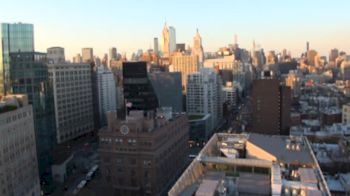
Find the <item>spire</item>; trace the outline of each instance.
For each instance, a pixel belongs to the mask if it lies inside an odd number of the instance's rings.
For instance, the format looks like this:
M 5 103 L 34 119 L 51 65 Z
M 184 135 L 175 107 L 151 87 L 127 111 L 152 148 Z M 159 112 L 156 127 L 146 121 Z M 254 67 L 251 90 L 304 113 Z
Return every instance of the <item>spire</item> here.
M 253 52 L 255 52 L 256 48 L 255 38 L 253 41 Z

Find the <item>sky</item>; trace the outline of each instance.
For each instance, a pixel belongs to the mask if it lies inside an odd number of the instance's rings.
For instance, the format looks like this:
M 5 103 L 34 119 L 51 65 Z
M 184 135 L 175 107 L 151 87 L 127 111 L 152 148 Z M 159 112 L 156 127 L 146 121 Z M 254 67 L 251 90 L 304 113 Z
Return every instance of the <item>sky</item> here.
M 350 54 L 350 27 L 349 23 L 350 13 L 348 9 L 350 5 L 350 0 L 223 0 L 219 1 L 209 0 L 123 0 L 15 0 L 0 0 L 0 22 L 11 23 L 20 22 L 34 24 L 35 44 L 35 51 L 45 52 L 48 47 L 60 46 L 65 48 L 66 59 L 71 59 L 74 54 L 81 53 L 81 48 L 88 47 L 94 47 L 94 54 L 102 57 L 104 53 L 108 53 L 109 47 L 116 47 L 119 53 L 126 52 L 128 56 L 140 49 L 146 50 L 153 46 L 153 37 L 160 37 L 165 21 L 170 26 L 175 26 L 177 43 L 184 43 L 192 45 L 192 40 L 197 28 L 202 36 L 204 52 L 215 52 L 219 48 L 234 42 L 234 35 L 237 34 L 239 46 L 251 50 L 253 40 L 266 51 L 272 50 L 281 51 L 285 48 L 291 51 L 292 56 L 298 56 L 305 51 L 306 40 L 310 42 L 310 48 L 316 50 L 322 55 L 328 55 L 330 48 L 337 48 Z

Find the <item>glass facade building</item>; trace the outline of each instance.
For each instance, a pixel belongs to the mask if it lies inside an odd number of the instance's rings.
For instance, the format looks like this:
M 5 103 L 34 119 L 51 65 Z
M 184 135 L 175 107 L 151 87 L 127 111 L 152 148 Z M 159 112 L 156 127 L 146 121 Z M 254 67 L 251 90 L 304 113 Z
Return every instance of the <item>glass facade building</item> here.
M 0 36 L 1 40 L 0 45 L 0 95 L 5 94 L 11 91 L 10 84 L 10 63 L 9 65 L 10 57 L 10 52 L 34 52 L 34 33 L 32 24 L 28 24 L 18 23 L 12 24 L 4 23 L 0 23 Z
M 49 77 L 46 54 L 45 53 L 29 52 L 18 52 L 14 53 L 10 53 L 10 84 L 12 92 L 16 94 L 27 94 L 29 103 L 32 104 L 34 115 L 34 122 L 39 168 L 40 177 L 43 183 L 51 180 L 52 149 L 56 142 L 55 135 L 55 120 L 54 105 L 52 85 L 49 81 Z

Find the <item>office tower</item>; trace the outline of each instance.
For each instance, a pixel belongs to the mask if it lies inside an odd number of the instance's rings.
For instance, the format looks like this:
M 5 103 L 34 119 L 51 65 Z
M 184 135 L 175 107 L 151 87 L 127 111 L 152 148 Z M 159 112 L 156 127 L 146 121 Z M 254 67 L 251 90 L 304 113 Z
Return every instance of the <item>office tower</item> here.
M 150 81 L 148 77 L 147 68 L 146 62 L 123 62 L 123 77 L 124 97 L 126 103 L 131 103 L 132 106 L 128 109 L 135 110 L 143 110 L 147 111 L 150 110 L 155 110 L 159 105 L 157 97 Z
M 73 63 L 82 63 L 82 58 L 80 54 L 75 54 L 77 55 L 73 57 Z
M 53 90 L 51 85 L 49 82 L 49 77 L 46 54 L 45 53 L 31 52 L 10 53 L 10 73 L 11 77 L 10 80 L 12 92 L 18 94 L 27 94 L 29 104 L 31 104 L 33 108 L 34 126 L 35 130 L 37 154 L 39 165 L 40 178 L 42 182 L 47 183 L 51 181 L 52 149 L 56 143 L 55 136 L 55 116 L 54 109 Z
M 169 47 L 170 55 L 174 52 L 176 51 L 176 31 L 174 27 L 170 26 L 169 29 Z
M 231 83 L 233 82 L 227 82 L 227 84 L 226 85 L 222 87 L 223 95 L 223 102 L 228 104 L 229 108 L 232 109 L 236 106 L 237 102 L 237 97 L 238 97 L 237 93 L 238 91 L 237 87 L 236 87 Z
M 269 65 L 270 64 L 274 64 L 278 63 L 278 59 L 275 53 L 275 51 L 269 51 L 267 58 L 267 62 L 265 62 Z
M 315 66 L 315 58 L 318 53 L 314 50 L 308 50 L 307 55 L 307 59 L 308 65 Z
M 114 47 L 113 47 L 109 49 L 109 53 L 110 61 L 113 60 L 117 60 L 117 49 Z
M 85 63 L 92 63 L 94 61 L 93 48 L 82 48 L 82 62 Z
M 94 130 L 94 120 L 91 76 L 91 69 L 89 64 L 68 64 L 50 64 L 48 65 L 50 76 L 50 82 L 53 87 L 55 107 L 56 127 L 56 134 L 57 142 L 60 143 L 73 139 L 90 132 Z
M 295 97 L 299 97 L 301 92 L 300 93 L 302 83 L 301 79 L 302 77 L 302 73 L 301 73 L 296 70 L 291 70 L 287 76 L 285 80 L 286 86 L 290 87 L 291 88 L 292 96 Z
M 154 72 L 156 73 L 151 73 L 149 74 L 149 78 L 153 87 L 154 90 L 159 101 L 159 107 L 171 107 L 173 112 L 181 112 L 183 111 L 183 107 L 181 79 L 181 73 L 177 72 Z
M 143 111 L 131 111 L 125 120 L 117 119 L 115 112 L 109 112 L 107 116 L 108 122 L 108 126 L 99 130 L 99 153 L 101 162 L 100 167 L 101 175 L 105 182 L 113 187 L 113 195 L 135 196 L 148 195 L 165 195 L 169 189 L 170 185 L 176 180 L 176 176 L 180 174 L 187 161 L 189 152 L 188 145 L 188 134 L 189 128 L 187 115 L 181 114 L 173 114 L 169 111 L 164 111 L 158 110 L 155 116 L 150 110 L 145 117 Z
M 336 60 L 339 55 L 339 53 L 338 49 L 335 48 L 331 50 L 329 54 L 329 62 L 331 62 L 335 63 Z
M 116 93 L 116 84 L 115 82 L 113 73 L 111 71 L 104 67 L 98 67 L 97 70 L 97 82 L 98 88 L 97 86 L 98 92 L 99 114 L 101 125 L 103 126 L 107 124 L 106 117 L 106 112 L 110 111 L 114 111 L 117 109 L 117 105 L 116 100 L 117 102 Z
M 342 62 L 340 66 L 340 72 L 343 79 L 344 80 L 350 80 L 350 56 L 349 54 L 347 59 L 346 57 Z
M 48 63 L 54 63 L 52 64 L 61 63 L 65 63 L 65 55 L 64 48 L 60 47 L 52 47 L 47 49 L 47 57 Z
M 222 119 L 222 85 L 221 78 L 215 73 L 213 69 L 207 68 L 201 68 L 198 72 L 189 74 L 188 77 L 187 86 L 186 107 L 188 115 L 203 115 L 210 114 L 212 118 L 211 119 L 211 129 L 214 129 Z
M 271 195 L 275 196 L 280 195 L 319 195 L 330 196 L 331 194 L 327 184 L 312 148 L 307 138 L 302 136 L 291 136 L 267 135 L 251 133 L 238 134 L 216 133 L 206 144 L 202 150 L 182 174 L 167 194 L 170 196 L 189 195 L 203 196 L 201 195 L 255 195 L 264 196 Z
M 28 101 L 26 95 L 18 95 L 8 95 L 0 98 L 0 148 L 2 152 L 0 158 L 1 167 L 0 168 L 0 188 L 2 196 L 41 196 L 38 167 L 34 126 L 34 117 L 32 106 L 28 104 Z
M 158 57 L 159 53 L 159 46 L 158 39 L 156 36 L 154 39 L 154 45 L 153 49 L 156 56 L 157 55 Z
M 202 43 L 202 39 L 199 33 L 198 28 L 196 34 L 193 38 L 193 42 L 192 53 L 190 53 L 194 56 L 198 56 L 200 65 L 203 65 L 204 59 L 204 53 Z
M 189 74 L 196 72 L 199 70 L 199 63 L 198 56 L 192 55 L 187 55 L 180 53 L 176 53 L 170 58 L 172 59 L 172 63 L 169 69 L 172 72 L 181 72 L 182 88 L 184 92 L 186 92 L 187 82 L 187 78 Z
M 179 52 L 185 52 L 186 51 L 185 44 L 183 43 L 178 43 L 180 44 L 176 44 L 176 51 Z
M 165 57 L 169 57 L 170 55 L 170 34 L 169 29 L 166 23 L 165 24 L 162 31 L 161 42 L 161 48 L 162 56 Z
M 0 40 L 1 38 L 0 47 L 0 95 L 5 95 L 6 93 L 10 93 L 10 56 L 9 56 L 11 52 L 34 52 L 34 33 L 32 24 L 16 23 L 11 24 L 5 23 L 0 23 Z
M 306 52 L 308 52 L 310 48 L 309 47 L 309 42 L 307 40 L 306 45 Z
M 280 86 L 279 80 L 273 78 L 271 71 L 265 71 L 261 73 L 264 75 L 261 79 L 257 79 L 253 81 L 252 94 L 253 104 L 253 112 L 252 110 L 253 117 L 252 132 L 268 134 L 282 134 L 289 135 L 289 122 L 291 98 L 290 91 L 289 87 Z

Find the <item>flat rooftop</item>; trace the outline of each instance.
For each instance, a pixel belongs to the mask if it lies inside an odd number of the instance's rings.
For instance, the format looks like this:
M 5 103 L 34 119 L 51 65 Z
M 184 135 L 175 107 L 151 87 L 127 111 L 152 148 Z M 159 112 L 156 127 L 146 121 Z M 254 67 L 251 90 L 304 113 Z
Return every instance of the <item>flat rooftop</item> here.
M 212 136 L 212 137 L 201 151 L 184 172 L 168 193 L 168 195 L 173 196 L 177 195 L 186 196 L 198 195 L 199 196 L 230 195 L 288 195 L 292 193 L 300 195 L 330 195 L 329 189 L 308 141 L 305 137 L 288 136 L 276 136 L 257 134 L 236 134 L 218 133 Z

